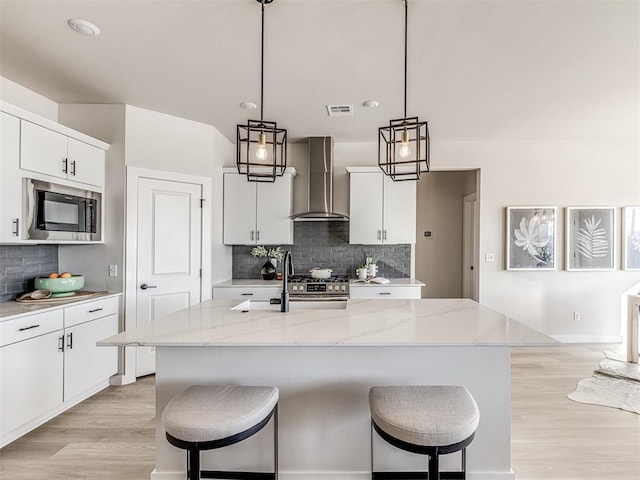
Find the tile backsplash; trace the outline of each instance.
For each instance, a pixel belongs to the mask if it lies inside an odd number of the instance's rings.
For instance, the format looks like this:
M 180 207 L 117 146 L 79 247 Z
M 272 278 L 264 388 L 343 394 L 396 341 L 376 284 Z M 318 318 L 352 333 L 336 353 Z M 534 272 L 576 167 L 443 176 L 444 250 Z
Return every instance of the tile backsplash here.
M 33 289 L 33 278 L 58 271 L 58 245 L 0 245 L 0 301 L 12 300 L 20 293 Z
M 349 223 L 340 221 L 316 221 L 314 222 L 294 222 L 294 245 L 280 245 L 285 251 L 291 249 L 294 267 L 297 274 L 304 274 L 314 267 L 331 268 L 334 274 L 347 274 L 355 277 L 355 269 L 369 256 L 376 261 L 378 268 L 378 276 L 393 278 L 408 278 L 410 274 L 411 244 L 389 245 L 349 245 Z M 241 279 L 260 278 L 260 269 L 265 262 L 266 258 L 255 258 L 250 255 L 251 246 L 233 246 L 233 261 L 232 272 L 233 278 Z M 268 249 L 279 245 L 264 245 Z M 280 263 L 276 270 L 281 271 Z

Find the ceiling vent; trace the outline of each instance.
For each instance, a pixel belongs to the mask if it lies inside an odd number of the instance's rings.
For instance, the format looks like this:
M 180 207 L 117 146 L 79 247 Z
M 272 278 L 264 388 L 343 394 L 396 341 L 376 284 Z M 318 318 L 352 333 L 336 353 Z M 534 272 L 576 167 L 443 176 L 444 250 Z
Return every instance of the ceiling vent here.
M 353 105 L 342 104 L 344 105 L 328 105 L 326 106 L 329 117 L 344 116 L 354 116 L 354 110 Z

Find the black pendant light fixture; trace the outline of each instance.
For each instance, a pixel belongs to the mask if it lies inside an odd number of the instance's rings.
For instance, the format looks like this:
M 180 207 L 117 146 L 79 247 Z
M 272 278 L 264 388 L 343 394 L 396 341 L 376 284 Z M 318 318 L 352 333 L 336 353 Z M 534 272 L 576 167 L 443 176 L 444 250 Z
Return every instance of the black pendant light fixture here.
M 379 142 L 378 163 L 383 172 L 395 181 L 404 180 L 418 180 L 421 173 L 429 172 L 429 152 L 430 144 L 428 126 L 427 122 L 420 122 L 418 117 L 407 117 L 407 34 L 408 12 L 408 0 L 403 0 L 405 5 L 404 68 L 404 118 L 400 119 L 390 120 L 389 125 L 379 128 Z
M 261 63 L 260 110 L 260 120 L 248 120 L 246 125 L 237 125 L 237 167 L 239 174 L 246 174 L 248 181 L 259 182 L 274 182 L 277 176 L 282 176 L 286 168 L 287 133 L 286 129 L 278 128 L 276 122 L 263 121 L 264 73 L 264 20 L 265 4 L 270 4 L 274 0 L 257 0 L 261 5 L 262 14 Z

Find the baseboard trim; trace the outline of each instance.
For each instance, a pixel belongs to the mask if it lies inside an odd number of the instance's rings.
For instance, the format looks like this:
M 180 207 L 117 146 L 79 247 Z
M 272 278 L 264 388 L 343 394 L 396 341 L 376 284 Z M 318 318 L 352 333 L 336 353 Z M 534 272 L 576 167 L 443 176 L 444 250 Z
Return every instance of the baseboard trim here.
M 619 335 L 551 335 L 553 338 L 562 343 L 623 343 L 623 337 Z
M 326 472 L 310 472 L 306 471 L 298 472 L 294 472 L 280 471 L 278 475 L 279 480 L 371 480 L 371 472 L 342 472 L 338 471 Z M 515 480 L 515 475 L 512 471 L 508 472 L 472 472 L 467 472 L 467 480 Z M 155 469 L 151 474 L 151 480 L 184 480 L 185 476 L 185 472 L 157 472 Z

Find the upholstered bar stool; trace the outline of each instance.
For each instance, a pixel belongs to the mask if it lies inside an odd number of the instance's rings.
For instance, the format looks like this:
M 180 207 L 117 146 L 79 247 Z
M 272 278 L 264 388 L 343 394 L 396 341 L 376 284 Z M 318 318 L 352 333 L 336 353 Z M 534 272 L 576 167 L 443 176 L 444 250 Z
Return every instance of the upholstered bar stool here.
M 162 418 L 167 440 L 176 447 L 187 450 L 187 479 L 194 480 L 205 478 L 232 479 L 277 479 L 278 466 L 277 433 L 277 405 L 280 391 L 274 386 L 229 386 L 193 385 L 175 397 L 165 407 Z M 250 437 L 262 429 L 272 417 L 274 418 L 274 473 L 250 472 L 211 471 L 200 469 L 200 451 L 216 449 L 235 444 Z
M 473 440 L 479 421 L 479 412 L 475 401 L 467 389 L 461 386 L 375 386 L 370 389 L 369 398 L 372 426 L 372 479 L 376 480 L 396 478 L 418 478 L 432 480 L 466 478 L 466 448 Z M 389 444 L 406 451 L 429 456 L 428 469 L 428 478 L 425 472 L 375 472 L 373 468 L 373 429 Z M 439 455 L 462 451 L 461 472 L 439 472 Z

